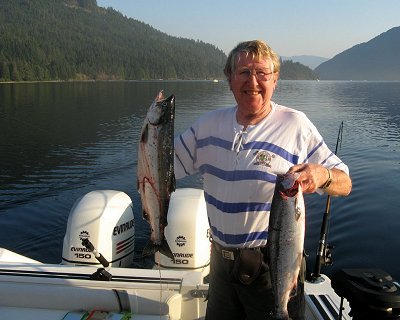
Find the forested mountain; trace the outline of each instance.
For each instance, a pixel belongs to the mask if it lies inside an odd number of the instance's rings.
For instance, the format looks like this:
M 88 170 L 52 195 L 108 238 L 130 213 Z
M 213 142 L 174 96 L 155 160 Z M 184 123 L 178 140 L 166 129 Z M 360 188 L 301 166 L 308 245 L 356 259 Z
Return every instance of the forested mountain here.
M 0 81 L 62 80 L 123 79 L 224 79 L 223 70 L 226 59 L 225 53 L 213 45 L 198 41 L 170 36 L 142 22 L 126 17 L 111 8 L 105 9 L 97 6 L 97 0 L 0 0 Z M 283 64 L 281 79 L 293 76 L 293 72 L 284 72 L 287 65 Z M 292 78 L 299 79 L 297 74 Z
M 113 9 L 105 9 L 98 7 L 95 0 L 0 0 L 0 77 L 4 80 L 39 80 L 62 79 L 163 79 L 223 78 L 222 70 L 227 56 L 214 46 L 202 42 L 169 36 L 141 22 L 127 18 Z
M 318 75 L 320 79 L 333 80 L 400 80 L 400 65 L 399 61 L 400 53 L 400 27 L 396 27 L 387 31 L 365 43 L 359 44 L 337 55 L 331 59 L 323 63 L 314 70 Z
M 308 67 L 298 62 L 294 62 L 291 60 L 283 60 L 285 61 L 281 61 L 281 68 L 280 77 L 281 79 L 300 80 L 306 79 L 309 80 L 315 80 L 317 79 L 317 75 Z

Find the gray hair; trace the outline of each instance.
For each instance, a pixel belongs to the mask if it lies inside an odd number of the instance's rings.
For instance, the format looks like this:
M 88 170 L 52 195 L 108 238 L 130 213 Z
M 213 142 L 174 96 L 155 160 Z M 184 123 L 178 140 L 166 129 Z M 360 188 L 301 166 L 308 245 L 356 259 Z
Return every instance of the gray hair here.
M 276 73 L 280 71 L 280 58 L 264 41 L 260 40 L 252 40 L 250 41 L 242 42 L 237 45 L 230 53 L 225 64 L 224 73 L 228 80 L 229 80 L 236 69 L 236 65 L 239 60 L 238 60 L 241 53 L 245 53 L 246 56 L 250 55 L 256 60 L 271 60 L 272 66 L 272 72 Z

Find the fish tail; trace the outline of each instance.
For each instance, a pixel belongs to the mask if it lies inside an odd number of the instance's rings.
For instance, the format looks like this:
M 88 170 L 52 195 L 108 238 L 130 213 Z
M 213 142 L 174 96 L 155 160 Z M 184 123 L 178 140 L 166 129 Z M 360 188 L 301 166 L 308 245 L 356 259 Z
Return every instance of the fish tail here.
M 154 242 L 149 241 L 148 242 L 144 248 L 142 252 L 142 256 L 144 257 L 153 255 L 154 254 L 158 251 L 158 246 L 153 243 Z
M 170 248 L 167 241 L 164 239 L 161 245 L 159 250 L 160 252 L 161 253 L 170 258 L 173 260 L 174 260 L 174 256 L 171 249 Z
M 142 254 L 143 257 L 152 255 L 159 251 L 162 254 L 174 260 L 174 256 L 166 240 L 164 239 L 160 245 L 155 244 L 151 241 L 148 242 L 144 248 Z

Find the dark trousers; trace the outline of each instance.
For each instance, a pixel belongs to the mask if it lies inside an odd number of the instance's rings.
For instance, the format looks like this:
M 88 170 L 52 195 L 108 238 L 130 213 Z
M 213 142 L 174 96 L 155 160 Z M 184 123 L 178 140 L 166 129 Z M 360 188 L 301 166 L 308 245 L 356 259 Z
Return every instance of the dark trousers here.
M 269 268 L 266 262 L 266 255 L 263 248 L 263 260 L 258 277 L 251 284 L 246 285 L 237 280 L 234 273 L 235 260 L 225 259 L 222 254 L 221 250 L 217 250 L 213 244 L 212 248 L 210 268 L 210 279 L 207 308 L 206 316 L 206 320 L 220 320 L 225 319 L 236 320 L 243 320 L 272 319 L 272 313 L 274 305 L 274 300 L 271 283 Z M 290 318 L 294 320 L 303 320 L 305 307 L 304 292 L 305 258 L 303 260 L 302 267 L 300 271 L 297 293 L 288 303 L 288 307 Z

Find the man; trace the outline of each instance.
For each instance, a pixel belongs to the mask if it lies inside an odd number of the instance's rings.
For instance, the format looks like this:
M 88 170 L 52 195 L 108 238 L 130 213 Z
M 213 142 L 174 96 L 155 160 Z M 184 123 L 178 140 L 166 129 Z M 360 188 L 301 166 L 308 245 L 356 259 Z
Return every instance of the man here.
M 271 315 L 274 303 L 265 249 L 268 238 L 269 212 L 274 191 L 276 176 L 287 172 L 297 172 L 297 180 L 302 186 L 305 193 L 327 193 L 333 195 L 349 195 L 352 186 L 347 166 L 329 150 L 315 127 L 303 113 L 274 103 L 271 99 L 279 78 L 280 62 L 279 58 L 265 42 L 257 40 L 240 43 L 228 56 L 224 71 L 238 106 L 212 111 L 202 116 L 185 132 L 175 139 L 175 174 L 177 178 L 200 172 L 204 180 L 204 189 L 208 215 L 213 240 L 209 294 L 206 319 L 266 319 Z M 243 248 L 252 248 L 261 254 L 261 266 L 254 266 L 258 271 L 248 283 L 243 283 L 237 276 L 237 261 Z M 304 319 L 303 275 L 305 270 L 302 267 L 297 295 L 288 304 L 291 319 Z

